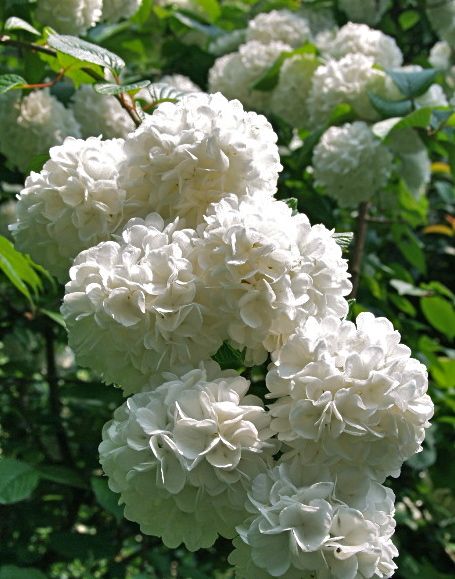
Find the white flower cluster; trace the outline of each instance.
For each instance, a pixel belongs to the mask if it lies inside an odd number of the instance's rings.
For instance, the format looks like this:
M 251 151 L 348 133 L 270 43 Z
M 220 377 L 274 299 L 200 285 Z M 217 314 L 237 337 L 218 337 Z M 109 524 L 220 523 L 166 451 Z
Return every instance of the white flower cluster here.
M 48 89 L 34 91 L 22 98 L 19 92 L 12 91 L 0 96 L 0 121 L 2 128 L 2 134 L 0 140 L 0 151 L 6 158 L 11 165 L 16 167 L 23 172 L 27 170 L 33 158 L 40 154 L 46 154 L 50 147 L 61 144 L 67 136 L 80 137 L 80 128 L 72 112 L 64 107 L 56 98 L 51 95 Z
M 322 46 L 323 54 L 334 58 L 339 59 L 349 54 L 359 53 L 372 58 L 375 64 L 380 65 L 385 68 L 393 68 L 400 67 L 403 61 L 403 56 L 401 51 L 393 38 L 378 30 L 374 30 L 365 24 L 357 24 L 350 22 L 338 30 L 331 42 L 326 46 Z
M 386 185 L 392 169 L 392 156 L 390 152 L 373 133 L 366 123 L 359 121 L 350 124 L 346 124 L 339 127 L 333 126 L 324 133 L 320 141 L 313 151 L 313 163 L 315 183 L 323 188 L 324 192 L 337 200 L 340 206 L 355 206 L 362 202 L 367 200 Z
M 83 85 L 76 90 L 71 100 L 71 108 L 78 123 L 79 123 L 82 137 L 84 138 L 101 136 L 106 139 L 123 138 L 134 129 L 134 124 L 126 111 L 122 107 L 115 97 L 111 95 L 105 95 L 97 93 L 91 85 Z
M 61 34 L 82 35 L 102 20 L 111 23 L 115 23 L 122 19 L 128 18 L 134 14 L 139 8 L 143 0 L 37 0 L 36 17 L 41 23 L 54 28 Z
M 112 490 L 119 493 L 127 518 L 140 524 L 142 532 L 160 537 L 171 548 L 183 543 L 192 550 L 211 546 L 218 537 L 235 538 L 231 560 L 239 577 L 329 578 L 390 577 L 395 568 L 393 493 L 380 485 L 386 476 L 398 476 L 403 461 L 419 450 L 432 412 L 424 366 L 412 358 L 388 320 L 361 313 L 356 325 L 345 320 L 351 286 L 346 262 L 332 232 L 273 198 L 281 168 L 275 134 L 265 118 L 218 94 L 191 92 L 175 103 L 162 103 L 137 129 L 118 140 L 68 138 L 53 150 L 41 173 L 30 174 L 18 202 L 18 220 L 13 229 L 19 245 L 63 279 L 74 257 L 61 309 L 77 361 L 100 374 L 105 381 L 120 385 L 128 398 L 104 427 L 99 457 Z M 259 398 L 249 393 L 250 383 L 233 370 L 222 370 L 212 359 L 224 343 L 241 351 L 246 366 L 264 362 L 271 355 L 266 381 L 270 403 L 266 409 Z M 362 163 L 381 166 L 379 146 L 369 132 L 357 137 L 356 146 L 369 152 Z M 351 142 L 350 131 L 364 133 L 365 126 L 361 123 L 339 128 L 344 146 Z
M 63 282 L 67 279 L 69 267 L 78 252 L 103 240 L 110 239 L 112 233 L 124 224 L 138 209 L 137 200 L 129 197 L 127 192 L 118 186 L 118 164 L 123 155 L 121 140 L 104 141 L 94 137 L 84 140 L 68 137 L 62 145 L 50 148 L 50 157 L 39 174 L 32 172 L 26 180 L 24 188 L 18 197 L 17 212 L 17 221 L 12 227 L 18 247 L 29 254 Z
M 308 22 L 297 13 L 286 10 L 273 10 L 267 13 L 260 13 L 248 23 L 246 34 L 247 41 L 255 40 L 263 44 L 269 44 L 275 41 L 280 41 L 294 48 L 299 47 L 311 39 L 311 32 Z
M 155 390 L 137 394 L 131 397 L 115 412 L 113 420 L 105 425 L 99 450 L 101 463 L 108 477 L 111 490 L 121 493 L 126 518 L 139 523 L 143 532 L 161 537 L 167 546 L 176 547 L 182 542 L 191 550 L 211 546 L 219 534 L 231 539 L 235 534 L 235 526 L 245 518 L 243 499 L 252 479 L 269 465 L 275 446 L 267 440 L 271 437 L 270 420 L 259 398 L 247 394 L 250 382 L 232 372 L 222 372 L 212 361 L 212 366 L 191 371 L 180 377 L 168 375 L 166 381 Z

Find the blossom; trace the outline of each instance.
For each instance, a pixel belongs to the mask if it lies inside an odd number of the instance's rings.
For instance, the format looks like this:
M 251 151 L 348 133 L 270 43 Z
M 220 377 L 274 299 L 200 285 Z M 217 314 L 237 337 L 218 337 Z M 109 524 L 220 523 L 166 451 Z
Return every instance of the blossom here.
M 273 91 L 270 106 L 271 111 L 289 123 L 292 127 L 302 128 L 306 126 L 308 121 L 307 99 L 311 88 L 312 77 L 319 64 L 318 59 L 309 54 L 296 55 L 285 60 L 280 70 L 278 83 Z
M 237 527 L 240 537 L 234 540 L 235 550 L 228 559 L 236 566 L 237 577 L 244 579 L 251 577 L 281 577 L 285 579 L 320 578 L 338 577 L 344 579 L 353 579 L 357 577 L 390 577 L 396 568 L 392 560 L 398 553 L 391 540 L 395 525 L 393 518 L 394 510 L 394 496 L 392 490 L 370 481 L 365 497 L 353 504 L 347 504 L 338 497 L 338 484 L 334 480 L 308 476 L 304 468 L 297 469 L 287 464 L 281 464 L 273 469 L 258 475 L 253 481 L 246 506 L 251 515 L 242 525 Z
M 75 35 L 85 34 L 89 28 L 93 27 L 101 19 L 102 13 L 103 0 L 38 0 L 36 11 L 36 18 L 42 23 L 56 29 L 59 33 Z
M 445 41 L 438 41 L 431 49 L 429 59 L 430 64 L 435 68 L 444 70 L 448 70 L 451 65 L 452 51 L 450 45 Z
M 182 368 L 208 358 L 218 350 L 223 340 L 216 311 L 209 311 L 204 305 L 197 278 L 193 272 L 192 253 L 193 230 L 178 229 L 178 220 L 166 226 L 160 216 L 154 212 L 145 219 L 135 218 L 129 221 L 118 241 L 106 241 L 80 253 L 75 259 L 66 288 L 62 311 L 68 330 L 70 347 L 74 350 L 78 362 L 99 372 L 105 381 L 120 384 L 126 393 L 136 392 L 146 386 L 148 378 L 155 373 Z
M 138 10 L 142 3 L 142 0 L 102 0 L 102 19 L 110 23 L 115 23 L 123 19 L 129 18 L 131 16 Z
M 313 76 L 312 87 L 307 102 L 311 125 L 318 126 L 322 123 L 326 122 L 333 108 L 339 104 L 346 103 L 351 105 L 355 113 L 363 120 L 374 120 L 379 117 L 371 104 L 367 92 L 372 92 L 386 97 L 386 80 L 385 73 L 374 67 L 374 59 L 362 54 L 349 54 L 338 60 L 330 59 L 316 70 Z
M 257 41 L 261 43 L 266 44 L 276 41 L 282 42 L 295 48 L 302 45 L 310 40 L 311 34 L 309 26 L 306 20 L 300 16 L 298 12 L 292 12 L 288 10 L 273 10 L 269 12 L 259 14 L 249 21 L 246 33 L 246 37 L 247 41 Z
M 358 120 L 352 124 L 348 123 L 339 127 L 335 126 L 330 127 L 323 135 L 319 143 L 313 151 L 313 163 L 315 183 L 323 188 L 325 193 L 336 199 L 340 206 L 355 206 L 371 197 L 374 193 L 379 191 L 386 185 L 392 169 L 392 155 L 388 150 L 375 136 L 367 124 Z
M 91 137 L 85 141 L 68 136 L 62 145 L 50 148 L 50 157 L 40 173 L 32 172 L 25 182 L 25 187 L 18 196 L 17 221 L 12 228 L 18 247 L 32 256 L 34 260 L 41 264 L 62 281 L 68 280 L 68 270 L 73 260 L 80 251 L 107 239 L 133 215 L 142 210 L 138 200 L 128 197 L 126 191 L 118 186 L 118 165 L 123 156 L 122 140 L 103 141 L 99 138 Z
M 96 92 L 91 85 L 82 85 L 73 95 L 71 101 L 71 108 L 77 121 L 80 126 L 82 137 L 85 138 L 102 135 L 105 139 L 122 138 L 124 137 L 135 128 L 133 121 L 114 96 L 100 94 Z
M 250 382 L 231 371 L 223 372 L 213 361 L 181 376 L 171 375 L 155 390 L 135 394 L 114 412 L 114 419 L 103 427 L 103 440 L 99 448 L 101 465 L 109 478 L 109 486 L 115 492 L 121 492 L 121 500 L 125 505 L 125 517 L 140 524 L 143 533 L 159 536 L 168 547 L 176 547 L 182 542 L 191 550 L 211 546 L 219 534 L 231 538 L 235 535 L 234 527 L 245 517 L 244 500 L 251 479 L 266 468 L 276 447 L 270 443 L 269 419 L 258 397 L 247 394 Z
M 276 399 L 270 406 L 272 417 L 272 428 L 287 446 L 300 450 L 305 461 L 331 465 L 335 469 L 345 465 L 354 466 L 380 482 L 387 476 L 398 476 L 403 462 L 419 451 L 433 412 L 433 404 L 426 393 L 428 384 L 426 368 L 411 356 L 409 348 L 400 343 L 400 335 L 386 318 L 375 318 L 371 313 L 362 313 L 357 318 L 356 324 L 330 316 L 320 322 L 310 318 L 273 356 L 273 363 L 267 376 L 268 397 Z
M 263 111 L 268 110 L 271 96 L 270 91 L 262 91 L 251 88 L 253 84 L 269 69 L 283 52 L 292 51 L 292 47 L 280 41 L 275 41 L 265 44 L 252 40 L 240 46 L 238 52 L 225 55 L 217 59 L 209 72 L 209 92 L 221 92 L 227 99 L 239 99 L 246 108 Z
M 355 22 L 363 22 L 370 25 L 374 25 L 378 23 L 387 9 L 390 0 L 339 0 L 338 5 L 339 9 L 345 13 L 349 19 Z
M 201 92 L 200 87 L 194 83 L 191 79 L 186 76 L 180 74 L 164 75 L 160 80 L 161 83 L 169 85 L 180 91 L 184 93 Z
M 391 37 L 378 30 L 374 30 L 365 24 L 357 24 L 350 22 L 339 29 L 334 37 L 327 46 L 322 46 L 323 53 L 337 59 L 339 59 L 351 53 L 358 53 L 372 58 L 376 64 L 378 64 L 385 68 L 393 68 L 401 66 L 403 59 L 402 53 L 395 40 Z
M 241 197 L 258 193 L 264 197 L 271 197 L 276 190 L 278 173 L 281 169 L 276 141 L 277 137 L 266 118 L 253 112 L 245 112 L 240 102 L 228 100 L 220 94 L 191 93 L 181 98 L 178 103 L 164 103 L 134 132 L 127 137 L 125 143 L 126 160 L 120 168 L 120 183 L 127 190 L 141 197 L 148 195 L 151 208 L 168 220 L 179 216 L 185 219 L 186 226 L 194 227 L 201 222 L 209 204 L 232 192 Z
M 19 92 L 11 92 L 0 96 L 0 120 L 2 128 L 2 138 L 0 142 L 0 151 L 7 159 L 10 164 L 17 167 L 25 173 L 34 157 L 40 154 L 47 154 L 50 147 L 61 144 L 67 136 L 80 137 L 80 128 L 71 111 L 67 109 L 54 97 L 50 93 L 48 89 L 33 91 L 22 99 Z
M 196 254 L 204 285 L 212 290 L 211 296 L 219 314 L 225 318 L 225 323 L 232 345 L 241 350 L 246 349 L 246 364 L 264 362 L 268 351 L 274 350 L 285 341 L 302 319 L 312 315 L 322 318 L 329 313 L 342 317 L 348 312 L 345 297 L 351 290 L 346 262 L 341 255 L 341 250 L 328 230 L 322 225 L 311 226 L 305 214 L 292 215 L 291 209 L 283 202 L 256 198 L 240 200 L 235 196 L 229 196 L 211 207 L 206 217 L 206 224 L 199 226 Z

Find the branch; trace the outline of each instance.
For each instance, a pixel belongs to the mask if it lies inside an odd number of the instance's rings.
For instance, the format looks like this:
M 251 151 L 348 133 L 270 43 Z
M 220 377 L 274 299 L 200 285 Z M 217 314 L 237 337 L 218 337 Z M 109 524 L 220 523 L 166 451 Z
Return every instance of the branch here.
M 52 328 L 48 326 L 44 332 L 46 356 L 46 368 L 47 380 L 49 388 L 49 400 L 52 416 L 55 422 L 55 428 L 57 441 L 62 461 L 69 466 L 73 466 L 74 464 L 70 447 L 65 429 L 61 420 L 61 413 L 62 407 L 59 392 L 58 378 L 56 369 L 55 358 L 54 338 Z
M 48 55 L 57 58 L 57 51 L 49 47 L 40 45 L 35 43 L 29 43 L 14 39 L 6 35 L 0 35 L 0 44 L 8 45 Z M 134 101 L 130 102 L 125 98 L 123 94 L 115 95 L 115 97 L 122 107 L 128 114 L 136 127 L 139 127 L 142 121 L 134 106 Z M 89 68 L 82 67 L 81 70 L 96 81 L 104 82 L 105 78 Z
M 357 231 L 355 237 L 355 242 L 351 258 L 352 290 L 349 296 L 350 299 L 355 299 L 357 295 L 359 285 L 361 269 L 367 230 L 368 212 L 369 204 L 368 202 L 364 202 L 359 205 L 357 221 Z

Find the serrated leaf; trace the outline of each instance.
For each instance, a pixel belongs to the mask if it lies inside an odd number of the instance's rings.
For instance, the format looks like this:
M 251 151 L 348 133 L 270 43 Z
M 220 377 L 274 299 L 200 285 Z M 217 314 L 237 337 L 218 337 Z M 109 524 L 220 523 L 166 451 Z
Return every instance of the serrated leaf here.
M 119 500 L 120 496 L 109 489 L 108 483 L 106 478 L 92 477 L 91 480 L 91 486 L 93 491 L 100 506 L 115 517 L 118 522 L 123 518 L 123 507 L 119 505 Z
M 114 71 L 119 71 L 125 67 L 125 63 L 121 57 L 104 48 L 86 41 L 74 36 L 54 34 L 49 35 L 47 41 L 49 46 L 64 54 L 71 56 L 79 60 L 91 63 L 102 67 L 106 67 Z
M 370 92 L 368 92 L 369 99 L 372 105 L 379 114 L 385 118 L 396 117 L 402 117 L 412 112 L 413 107 L 411 99 L 406 99 L 398 101 L 389 101 L 381 97 Z
M 415 71 L 399 69 L 386 69 L 385 71 L 403 95 L 408 98 L 415 98 L 425 93 L 433 82 L 438 72 L 436 69 L 430 69 L 432 68 Z
M 124 93 L 134 93 L 138 91 L 151 85 L 151 81 L 146 80 L 126 85 L 119 85 L 112 83 L 98 83 L 94 85 L 94 89 L 97 93 L 101 94 L 110 95 L 116 95 Z
M 10 458 L 2 458 L 0 461 L 0 504 L 10 504 L 18 502 L 28 498 L 32 494 L 39 482 L 39 474 L 35 468 L 24 462 Z
M 27 85 L 27 81 L 22 77 L 18 75 L 14 74 L 4 74 L 0 76 L 0 95 L 9 91 L 9 90 L 21 88 L 23 86 Z
M 18 17 L 12 16 L 5 21 L 4 29 L 8 31 L 11 30 L 23 30 L 35 35 L 40 36 L 40 32 L 30 24 L 24 20 Z

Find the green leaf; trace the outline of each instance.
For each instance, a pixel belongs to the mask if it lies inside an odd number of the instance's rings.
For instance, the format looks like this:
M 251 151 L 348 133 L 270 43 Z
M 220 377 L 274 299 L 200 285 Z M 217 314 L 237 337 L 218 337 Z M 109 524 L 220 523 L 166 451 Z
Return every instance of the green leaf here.
M 424 314 L 429 323 L 436 329 L 445 335 L 449 339 L 455 338 L 455 310 L 452 304 L 440 296 L 421 298 L 421 307 Z
M 431 68 L 417 71 L 413 71 L 398 69 L 386 69 L 385 71 L 392 80 L 403 95 L 408 98 L 415 98 L 425 93 L 433 82 L 438 72 L 436 69 L 432 69 Z
M 4 27 L 5 31 L 14 30 L 23 30 L 35 35 L 40 36 L 40 32 L 30 24 L 24 20 L 20 18 L 12 16 L 6 20 Z
M 413 237 L 405 240 L 403 239 L 398 242 L 398 247 L 401 252 L 408 262 L 416 268 L 420 273 L 425 274 L 426 272 L 426 260 L 424 252 L 417 241 Z
M 201 11 L 208 22 L 213 22 L 217 20 L 221 13 L 219 2 L 216 0 L 193 0 L 195 4 L 201 8 Z
M 9 90 L 21 88 L 26 85 L 27 85 L 27 81 L 22 77 L 18 75 L 14 74 L 4 74 L 0 76 L 0 95 L 9 91 Z
M 421 108 L 414 111 L 404 117 L 395 124 L 394 124 L 388 134 L 389 135 L 395 131 L 405 128 L 428 128 L 431 124 L 433 109 L 430 107 L 426 108 Z
M 212 357 L 220 366 L 222 370 L 229 369 L 239 370 L 244 367 L 244 353 L 234 348 L 225 341 L 218 351 Z
M 418 11 L 414 10 L 406 10 L 400 14 L 398 19 L 400 26 L 402 30 L 406 31 L 414 27 L 418 23 L 420 19 L 420 15 Z
M 390 279 L 390 285 L 395 288 L 400 296 L 404 295 L 419 296 L 419 297 L 426 296 L 429 294 L 428 290 L 421 289 L 415 286 L 410 283 L 397 279 Z
M 97 93 L 101 94 L 112 95 L 117 95 L 123 93 L 131 93 L 133 94 L 143 88 L 148 87 L 152 82 L 148 80 L 145 80 L 134 83 L 125 85 L 121 85 L 110 83 L 98 83 L 94 85 L 94 89 Z
M 40 465 L 37 469 L 41 478 L 47 480 L 69 486 L 82 489 L 86 489 L 87 485 L 77 471 L 66 467 L 53 465 L 45 466 Z
M 342 249 L 344 251 L 348 250 L 352 242 L 353 238 L 353 232 L 342 232 L 338 233 L 334 233 L 333 236 L 336 242 Z
M 315 55 L 315 67 L 317 63 L 316 55 L 318 49 L 312 44 L 308 43 L 303 46 L 292 51 L 286 51 L 280 54 L 280 55 L 269 69 L 267 69 L 259 79 L 255 81 L 251 88 L 256 90 L 267 91 L 271 91 L 278 84 L 280 70 L 285 60 L 293 56 L 302 54 Z
M 396 117 L 402 117 L 412 112 L 413 106 L 412 101 L 408 99 L 396 101 L 390 101 L 383 98 L 370 92 L 368 92 L 369 99 L 372 105 L 379 114 L 385 118 Z
M 36 172 L 40 172 L 42 169 L 44 165 L 50 158 L 50 157 L 49 153 L 45 153 L 34 156 L 31 160 L 30 163 L 27 168 L 27 173 Z
M 66 35 L 61 35 L 53 33 L 48 36 L 47 42 L 49 46 L 64 54 L 71 56 L 81 61 L 88 62 L 102 67 L 106 67 L 114 71 L 119 71 L 125 67 L 125 62 L 119 56 L 104 48 L 86 41 L 74 36 Z
M 123 506 L 118 505 L 120 496 L 109 489 L 108 483 L 106 478 L 92 477 L 91 480 L 91 486 L 98 502 L 102 508 L 111 514 L 119 521 L 123 518 Z
M 10 281 L 31 303 L 33 302 L 29 287 L 30 287 L 36 295 L 42 288 L 42 282 L 36 271 L 45 272 L 45 270 L 33 262 L 30 257 L 17 251 L 9 240 L 0 235 L 0 268 Z
M 282 200 L 292 209 L 293 214 L 297 214 L 298 212 L 298 199 L 294 197 L 293 197 Z
M 0 567 L 0 579 L 46 579 L 46 575 L 42 573 L 39 569 L 28 567 L 18 567 L 14 565 L 5 565 Z
M 53 311 L 46 309 L 42 308 L 38 311 L 43 314 L 62 327 L 62 328 L 67 329 L 66 324 L 62 315 L 58 312 Z
M 39 474 L 36 469 L 24 462 L 15 459 L 7 458 L 2 458 L 0 461 L 0 504 L 10 504 L 18 502 L 28 498 L 32 494 L 39 482 Z

